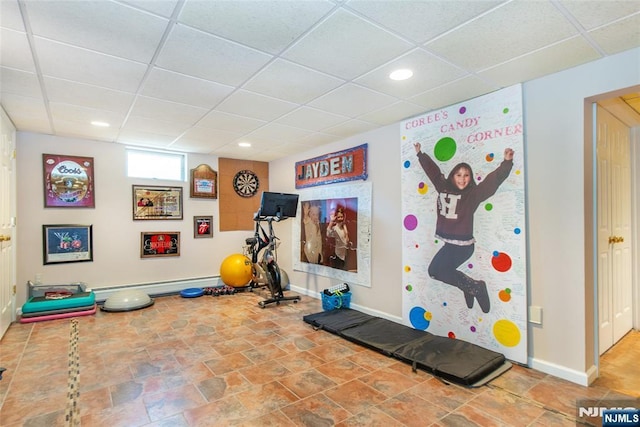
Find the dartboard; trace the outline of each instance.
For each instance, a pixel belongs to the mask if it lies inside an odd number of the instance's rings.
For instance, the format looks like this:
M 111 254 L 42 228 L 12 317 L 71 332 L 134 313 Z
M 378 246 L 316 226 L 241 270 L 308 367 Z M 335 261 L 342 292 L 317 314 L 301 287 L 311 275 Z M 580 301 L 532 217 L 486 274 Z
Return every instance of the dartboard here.
M 234 189 L 239 196 L 246 197 L 251 197 L 255 195 L 259 187 L 259 181 L 257 175 L 253 172 L 249 170 L 240 170 L 235 176 L 233 180 Z

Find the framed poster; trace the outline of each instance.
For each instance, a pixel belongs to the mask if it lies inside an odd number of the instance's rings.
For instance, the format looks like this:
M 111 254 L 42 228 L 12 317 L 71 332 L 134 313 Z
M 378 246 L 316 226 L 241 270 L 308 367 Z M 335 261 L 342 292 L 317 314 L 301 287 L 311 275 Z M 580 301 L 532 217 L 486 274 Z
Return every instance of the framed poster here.
M 191 170 L 190 183 L 190 198 L 204 198 L 217 199 L 217 172 L 215 171 L 209 166 L 205 164 L 202 164 Z
M 133 195 L 133 220 L 167 220 L 172 219 L 183 220 L 183 208 L 182 187 L 143 186 L 137 185 L 133 185 L 132 193 Z
M 180 232 L 170 231 L 172 232 L 164 232 L 141 232 L 141 250 L 140 252 L 141 258 L 162 257 L 180 256 Z
M 94 182 L 94 159 L 90 157 L 85 157 L 51 154 L 43 154 L 44 198 L 44 207 L 95 208 Z
M 194 216 L 194 238 L 213 238 L 213 216 Z
M 43 225 L 43 265 L 51 264 L 93 261 L 92 236 L 92 225 Z

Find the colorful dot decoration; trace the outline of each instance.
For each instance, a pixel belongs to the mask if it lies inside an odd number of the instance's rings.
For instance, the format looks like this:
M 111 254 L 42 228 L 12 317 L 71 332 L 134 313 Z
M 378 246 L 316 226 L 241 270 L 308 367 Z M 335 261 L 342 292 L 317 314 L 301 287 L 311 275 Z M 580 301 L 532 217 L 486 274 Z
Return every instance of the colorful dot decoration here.
M 505 114 L 508 114 L 510 110 L 508 109 L 510 108 L 505 107 L 503 110 L 504 115 Z
M 521 229 L 517 227 L 514 230 L 514 234 L 518 235 L 519 234 L 521 233 Z
M 406 285 L 405 289 L 410 292 L 414 291 L 413 290 L 413 288 L 411 284 L 407 284 L 409 285 Z
M 494 323 L 493 328 L 493 332 L 494 336 L 499 343 L 506 347 L 515 347 L 520 343 L 521 339 L 521 334 L 516 324 L 509 320 L 505 319 L 501 319 Z
M 410 167 L 411 166 L 411 162 L 409 160 L 405 160 L 403 164 L 403 165 L 405 169 Z
M 425 330 L 429 327 L 431 318 L 431 313 L 428 313 L 424 308 L 420 307 L 413 307 L 410 311 L 409 315 L 409 319 L 412 325 L 416 329 L 421 330 Z
M 452 339 L 455 339 L 456 337 L 455 333 L 451 331 L 448 333 L 448 337 Z
M 418 185 L 418 193 L 422 195 L 426 194 L 428 191 L 429 186 L 425 183 L 424 182 L 420 182 Z
M 469 263 L 468 265 L 467 263 L 467 268 L 472 269 L 473 269 L 474 266 L 473 263 Z
M 493 267 L 496 271 L 502 272 L 506 272 L 510 269 L 512 265 L 512 261 L 510 256 L 505 253 L 501 252 L 495 251 L 491 259 L 491 263 Z
M 471 326 L 470 329 L 471 332 L 475 333 L 477 330 L 475 326 Z
M 493 208 L 493 204 L 489 203 L 486 203 L 484 207 L 486 211 L 491 211 Z
M 409 230 L 407 231 L 412 231 L 416 229 L 418 225 L 418 220 L 416 216 L 411 214 L 405 216 L 404 221 L 403 221 L 405 229 Z
M 466 107 L 462 106 L 461 108 L 460 106 L 459 113 L 461 114 L 465 114 L 467 110 L 466 111 Z
M 434 155 L 437 160 L 442 161 L 447 161 L 451 159 L 455 154 L 457 150 L 457 146 L 456 142 L 453 138 L 449 137 L 443 137 L 435 144 L 434 151 Z
M 488 154 L 487 154 L 485 158 L 487 162 L 492 162 L 494 159 L 494 153 L 490 153 Z
M 512 299 L 511 298 L 510 292 L 509 292 L 506 290 L 501 290 L 498 294 L 499 299 L 504 302 L 508 302 Z
M 411 271 L 411 267 L 409 266 L 405 266 L 404 269 L 405 272 L 407 273 Z

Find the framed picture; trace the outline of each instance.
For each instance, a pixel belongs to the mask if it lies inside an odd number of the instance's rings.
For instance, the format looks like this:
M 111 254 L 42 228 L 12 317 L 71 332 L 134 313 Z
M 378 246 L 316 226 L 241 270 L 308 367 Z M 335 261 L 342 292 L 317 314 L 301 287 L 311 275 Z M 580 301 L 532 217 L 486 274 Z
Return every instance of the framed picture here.
M 205 164 L 202 164 L 191 170 L 190 183 L 190 198 L 204 198 L 217 199 L 217 172 L 215 171 L 209 166 Z
M 194 238 L 213 238 L 213 216 L 194 216 Z
M 183 204 L 182 187 L 143 186 L 137 185 L 133 185 L 132 193 L 133 195 L 133 220 L 168 220 L 172 219 L 183 220 Z
M 92 225 L 43 225 L 43 265 L 61 263 L 82 262 L 93 261 L 92 236 Z
M 44 198 L 44 207 L 95 208 L 94 180 L 94 158 L 51 154 L 43 154 Z
M 141 250 L 140 252 L 141 258 L 162 257 L 171 257 L 180 255 L 180 232 L 170 231 L 172 232 L 161 231 L 163 232 L 141 232 Z

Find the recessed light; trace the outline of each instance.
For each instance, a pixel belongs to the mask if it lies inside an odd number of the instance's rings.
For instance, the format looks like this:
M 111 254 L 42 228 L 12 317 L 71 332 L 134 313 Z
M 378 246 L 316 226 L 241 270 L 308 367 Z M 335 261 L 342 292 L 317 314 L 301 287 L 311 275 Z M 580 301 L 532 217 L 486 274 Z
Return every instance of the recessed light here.
M 242 142 L 238 143 L 238 146 L 241 147 L 246 148 L 251 147 L 251 143 L 247 142 Z
M 93 121 L 90 123 L 94 126 L 101 127 L 110 127 L 110 124 L 106 122 L 98 121 Z
M 394 71 L 389 74 L 389 78 L 393 80 L 398 80 L 396 81 L 405 80 L 410 78 L 413 76 L 413 72 L 409 69 L 399 69 Z

